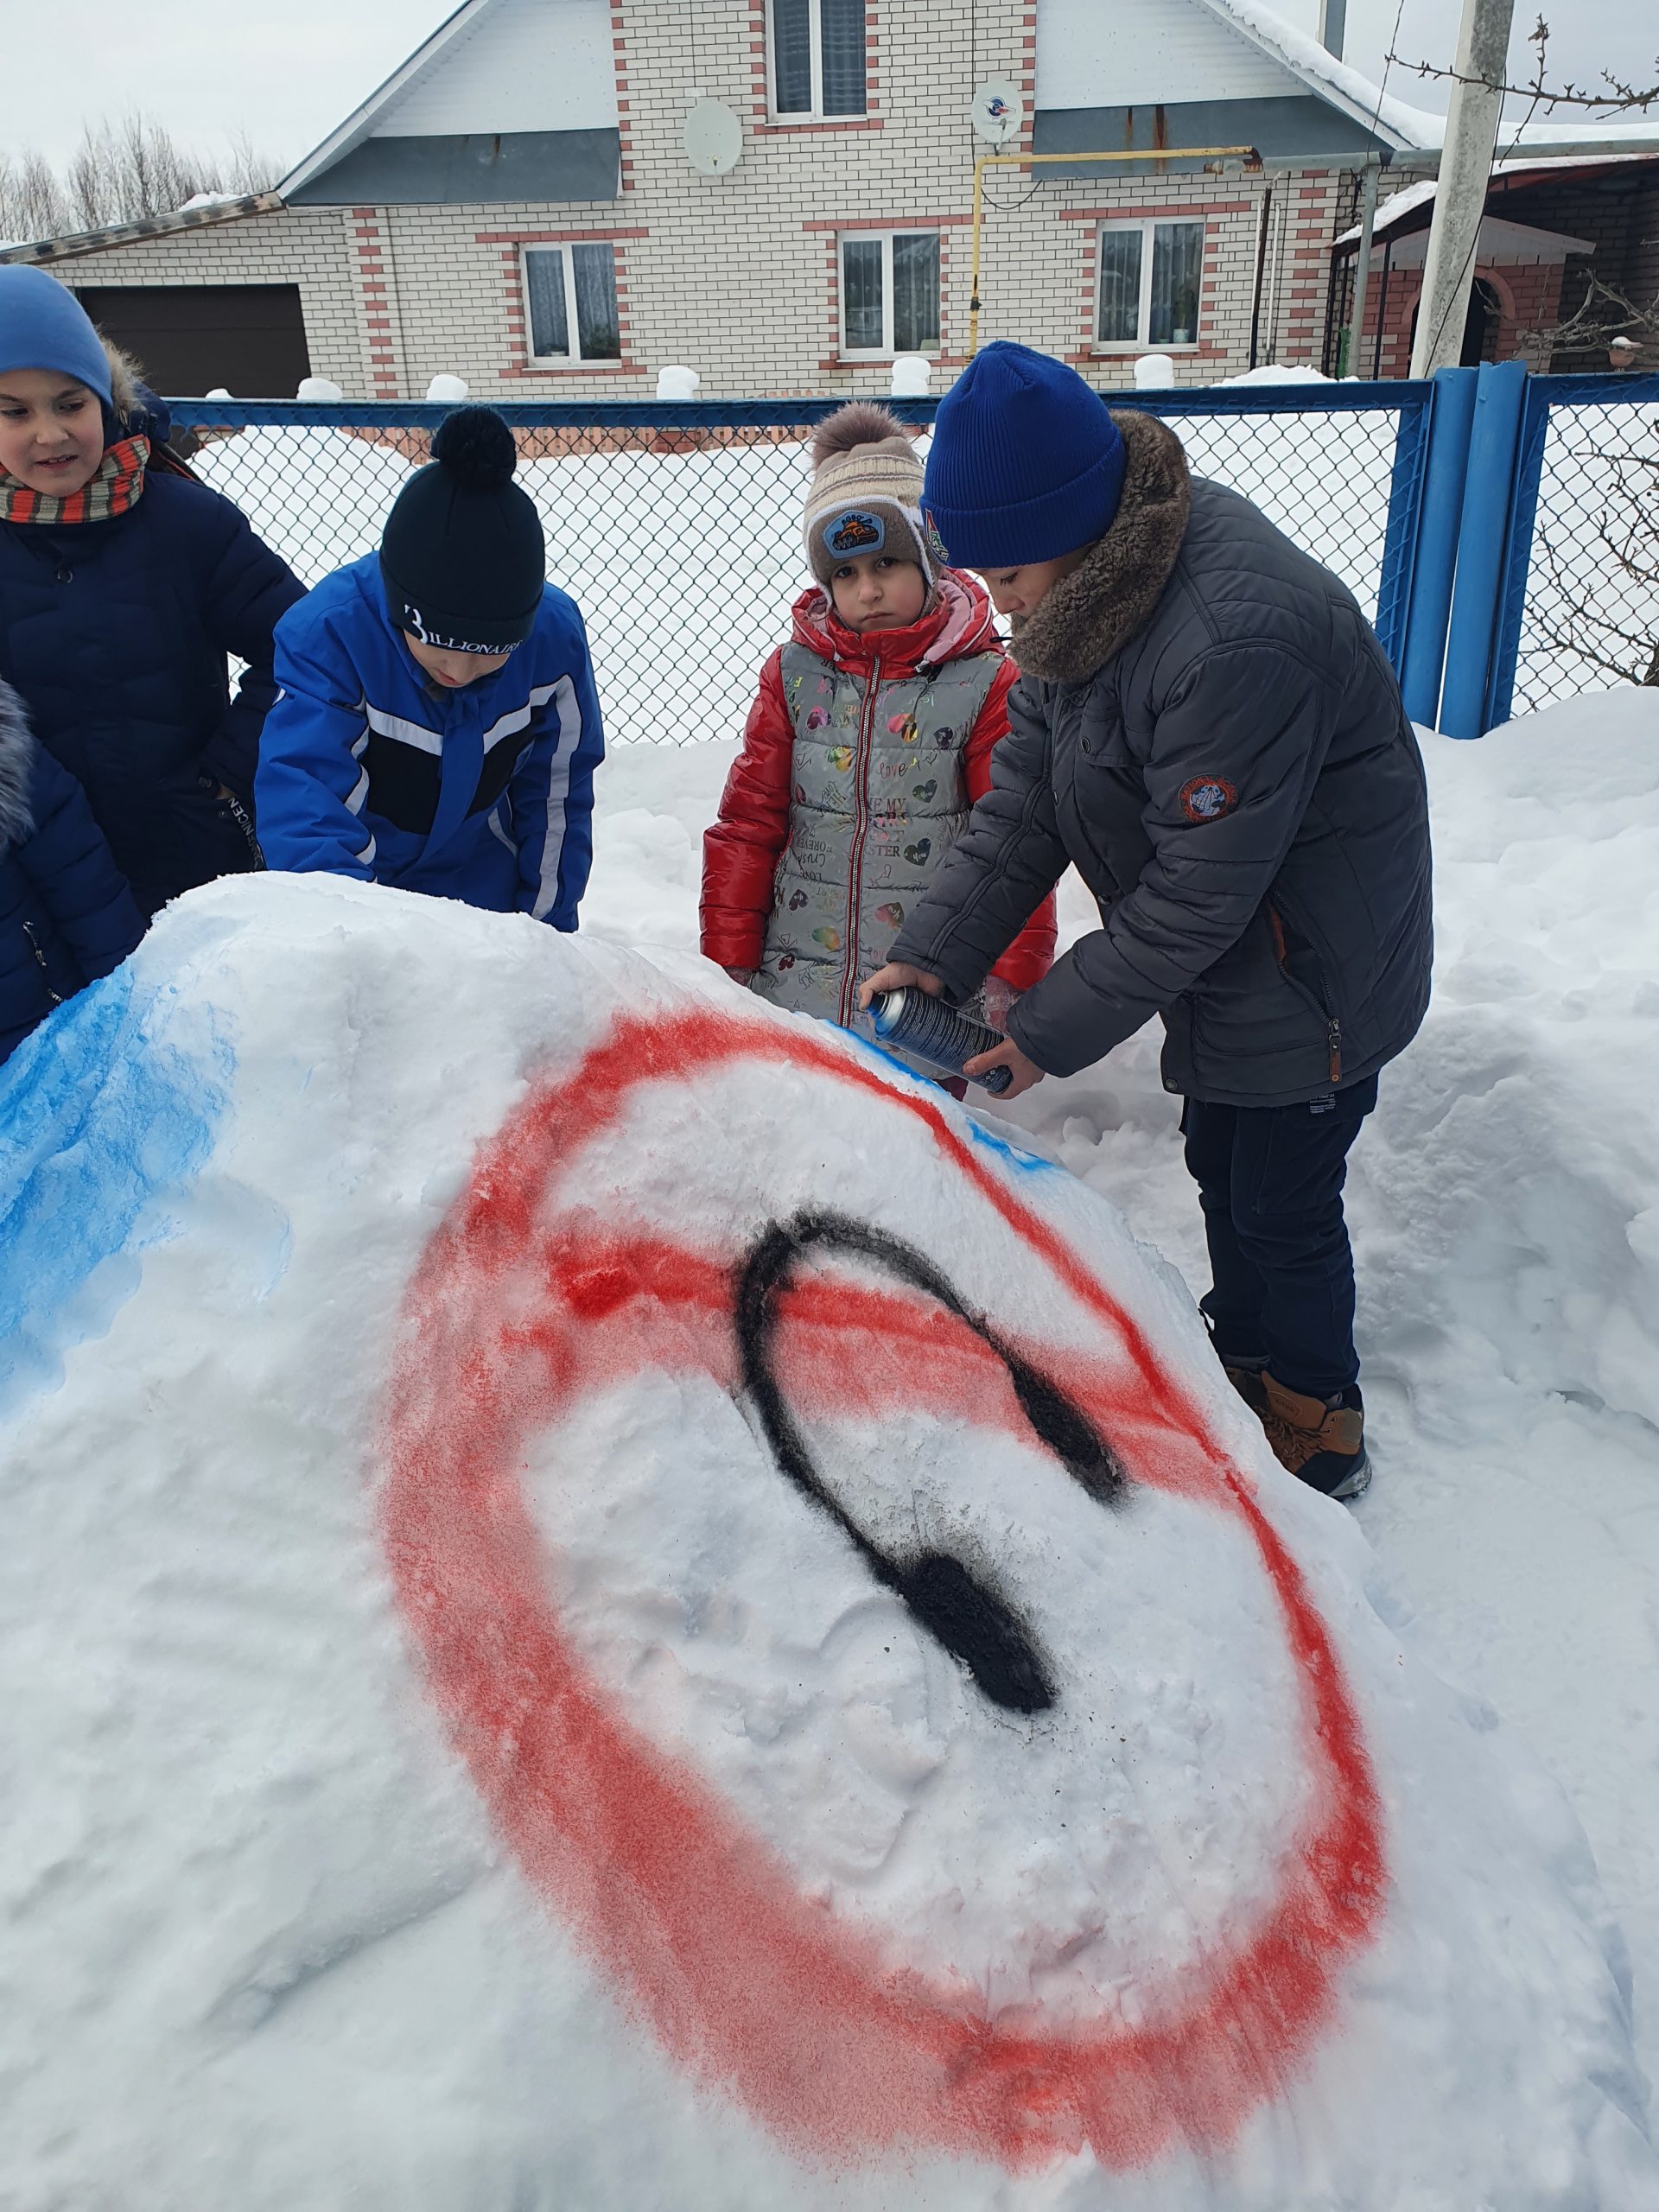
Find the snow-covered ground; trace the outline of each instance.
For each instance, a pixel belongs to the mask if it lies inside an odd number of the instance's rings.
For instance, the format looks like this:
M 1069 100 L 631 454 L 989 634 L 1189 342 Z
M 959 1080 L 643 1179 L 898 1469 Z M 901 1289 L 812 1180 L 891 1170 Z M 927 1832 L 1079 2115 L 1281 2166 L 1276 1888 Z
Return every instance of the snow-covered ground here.
M 1659 1065 L 1659 700 L 1593 699 L 1462 750 L 1431 737 L 1442 950 L 1435 1009 L 1357 1150 L 1353 1193 L 1378 1478 L 1352 1516 L 1285 1478 L 1213 1363 L 1180 1277 L 1203 1281 L 1197 1217 L 1150 1038 L 978 1123 L 829 1030 L 762 1009 L 694 955 L 698 848 L 732 747 L 626 747 L 607 766 L 581 936 L 330 880 L 242 880 L 181 901 L 121 974 L 65 1009 L 11 1065 L 0 1104 L 0 1689 L 12 1718 L 0 1771 L 0 2201 L 10 2212 L 1648 2212 L 1659 2193 L 1630 2032 L 1624 1923 L 1653 2056 L 1659 1618 L 1659 1178 L 1651 1084 Z
M 1377 1548 L 1412 1635 L 1444 1670 L 1513 1720 L 1572 1795 L 1635 1956 L 1637 2018 L 1648 2068 L 1659 2074 L 1659 694 L 1628 690 L 1596 696 L 1519 721 L 1470 746 L 1422 733 L 1433 797 L 1439 945 L 1434 1001 L 1423 1034 L 1382 1084 L 1380 1109 L 1354 1152 L 1350 1208 L 1360 1262 L 1362 1345 L 1378 1476 L 1355 1515 Z M 1180 1268 L 1196 1294 L 1207 1285 L 1201 1225 L 1149 1030 L 1094 1070 L 1044 1085 L 1007 1110 Z M 598 868 L 583 925 L 632 943 L 684 942 L 694 929 L 698 830 L 712 814 L 730 747 L 619 755 L 604 770 Z M 1089 926 L 1088 901 L 1074 875 L 1062 889 L 1063 930 Z

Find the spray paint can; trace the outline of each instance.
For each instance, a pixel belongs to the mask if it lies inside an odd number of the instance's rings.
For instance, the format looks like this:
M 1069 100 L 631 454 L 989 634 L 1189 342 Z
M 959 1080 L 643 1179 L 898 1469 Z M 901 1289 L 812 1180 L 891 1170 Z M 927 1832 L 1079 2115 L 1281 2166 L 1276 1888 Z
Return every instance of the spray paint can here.
M 902 1050 L 950 1074 L 963 1076 L 965 1062 L 1003 1043 L 998 1033 L 952 1010 L 940 1000 L 912 987 L 876 994 L 869 1007 L 876 1036 L 882 1044 Z M 1013 1072 L 1005 1066 L 969 1079 L 996 1096 L 1007 1090 Z

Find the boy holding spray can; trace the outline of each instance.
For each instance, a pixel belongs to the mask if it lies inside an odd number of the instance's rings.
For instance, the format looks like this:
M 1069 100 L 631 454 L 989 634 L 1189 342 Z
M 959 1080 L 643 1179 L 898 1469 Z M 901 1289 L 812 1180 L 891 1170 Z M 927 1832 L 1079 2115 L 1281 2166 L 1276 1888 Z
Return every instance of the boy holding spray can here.
M 1286 1466 L 1325 1494 L 1351 1497 L 1370 1479 L 1353 1332 L 1355 1273 L 1341 1202 L 1347 1152 L 1376 1097 L 1378 1072 L 1414 1036 L 1427 1005 L 1432 950 L 1428 823 L 1422 763 L 1388 660 L 1348 590 L 1234 492 L 1191 478 L 1179 439 L 1150 413 L 1113 414 L 1075 372 L 1024 346 L 999 343 L 982 350 L 940 406 L 922 505 L 931 550 L 978 571 L 1013 626 L 1018 682 L 988 792 L 863 996 L 908 986 L 961 1003 L 1071 861 L 1094 893 L 1101 919 L 1020 1002 L 1004 1042 L 968 1067 L 1010 1069 L 1009 1096 L 1094 1064 L 1158 1013 L 1165 1023 L 1164 1084 L 1183 1097 L 1186 1162 L 1198 1186 L 1213 1273 L 1203 1305 L 1217 1352 Z

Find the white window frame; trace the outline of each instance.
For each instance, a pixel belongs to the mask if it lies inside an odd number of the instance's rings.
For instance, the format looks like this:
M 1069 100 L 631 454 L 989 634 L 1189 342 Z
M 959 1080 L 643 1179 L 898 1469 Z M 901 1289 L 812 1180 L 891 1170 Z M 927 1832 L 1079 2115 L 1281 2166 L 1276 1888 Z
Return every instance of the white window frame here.
M 1091 335 L 1092 351 L 1102 355 L 1154 351 L 1185 353 L 1196 351 L 1199 340 L 1204 265 L 1208 242 L 1208 227 L 1202 215 L 1173 213 L 1164 217 L 1101 221 L 1096 226 L 1096 242 L 1094 330 Z M 1160 227 L 1198 227 L 1200 232 L 1198 299 L 1195 303 L 1193 336 L 1186 341 L 1153 341 L 1147 334 L 1149 331 L 1153 283 L 1154 233 Z M 1143 237 L 1136 338 L 1108 340 L 1098 336 L 1103 241 L 1108 232 L 1139 232 Z
M 611 238 L 577 238 L 529 243 L 520 246 L 520 293 L 524 319 L 525 358 L 533 365 L 578 369 L 591 365 L 616 366 L 622 355 L 585 356 L 580 352 L 580 327 L 577 314 L 573 246 L 586 245 L 603 246 L 611 252 L 613 285 L 617 274 L 615 246 Z M 534 320 L 530 295 L 528 258 L 531 253 L 557 253 L 562 258 L 568 330 L 572 349 L 563 353 L 537 353 L 535 347 Z M 618 304 L 619 344 L 622 342 L 620 300 Z
M 881 232 L 854 228 L 836 233 L 837 296 L 839 306 L 839 358 L 850 361 L 879 361 L 896 359 L 894 335 L 893 243 L 897 238 L 930 237 L 943 243 L 940 231 L 925 226 L 906 226 Z M 882 246 L 882 344 L 877 348 L 853 348 L 847 341 L 847 287 L 843 247 L 849 242 L 868 243 L 879 241 Z M 936 358 L 943 353 L 944 308 L 942 264 L 939 276 L 938 315 L 939 334 L 933 345 L 920 349 L 925 357 Z
M 807 110 L 779 111 L 775 61 L 778 48 L 775 22 L 774 0 L 766 0 L 766 19 L 768 118 L 774 123 L 799 124 L 815 122 L 849 124 L 864 120 L 868 115 L 869 56 L 866 45 L 864 102 L 855 114 L 825 115 L 823 108 L 823 71 L 822 0 L 808 0 L 810 105 Z

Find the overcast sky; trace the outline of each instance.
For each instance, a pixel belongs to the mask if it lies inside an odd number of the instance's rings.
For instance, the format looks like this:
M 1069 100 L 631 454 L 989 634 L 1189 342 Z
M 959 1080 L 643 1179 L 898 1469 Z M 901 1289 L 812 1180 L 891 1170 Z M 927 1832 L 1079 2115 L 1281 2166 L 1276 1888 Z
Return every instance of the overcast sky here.
M 7 79 L 15 90 L 0 117 L 0 145 L 12 151 L 31 141 L 56 161 L 71 150 L 85 122 L 121 114 L 135 100 L 187 143 L 209 149 L 238 127 L 286 167 L 310 150 L 451 10 L 452 0 L 245 0 L 206 10 L 197 0 L 76 0 L 74 37 L 66 42 L 62 16 L 35 1 L 4 0 Z M 1553 75 L 1592 80 L 1604 67 L 1639 83 L 1654 81 L 1659 12 L 1642 0 L 1554 0 L 1550 49 Z M 1404 57 L 1449 64 L 1455 37 L 1458 0 L 1349 0 L 1347 60 L 1376 80 L 1400 11 L 1399 51 Z M 1445 108 L 1446 87 L 1393 71 L 1389 89 L 1417 106 Z M 1529 75 L 1532 54 L 1525 39 L 1536 18 L 1537 0 L 1516 0 L 1512 74 Z M 1282 0 L 1286 19 L 1312 30 L 1319 0 Z M 899 0 L 906 7 L 926 6 L 928 0 Z

